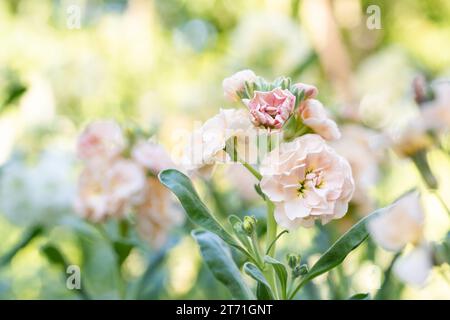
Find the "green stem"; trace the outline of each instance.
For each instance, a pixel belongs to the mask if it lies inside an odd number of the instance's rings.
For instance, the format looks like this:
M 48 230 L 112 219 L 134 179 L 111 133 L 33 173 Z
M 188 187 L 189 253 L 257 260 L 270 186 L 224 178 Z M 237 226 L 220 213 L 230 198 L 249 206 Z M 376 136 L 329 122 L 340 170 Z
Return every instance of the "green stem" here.
M 114 248 L 114 244 L 113 242 L 104 228 L 103 225 L 96 224 L 94 225 L 101 235 L 108 243 L 111 247 L 112 251 L 113 251 L 116 262 L 115 265 L 116 265 L 114 269 L 119 297 L 120 299 L 124 300 L 126 296 L 125 283 L 121 273 L 121 266 L 119 260 L 119 259 Z
M 251 165 L 244 161 L 240 159 L 238 159 L 239 162 L 255 177 L 259 182 L 262 178 L 262 175 L 254 168 Z
M 402 253 L 400 252 L 396 254 L 395 254 L 391 262 L 387 268 L 384 273 L 384 278 L 379 290 L 375 296 L 376 301 L 377 300 L 382 299 L 386 299 L 386 294 L 387 294 L 389 290 L 389 286 L 391 279 L 393 267 L 395 263 Z
M 276 248 L 276 244 L 274 242 L 275 238 L 276 240 L 277 230 L 277 224 L 274 217 L 274 209 L 275 207 L 273 203 L 269 200 L 266 201 L 267 205 L 267 241 L 266 239 L 268 255 L 273 257 L 275 253 Z

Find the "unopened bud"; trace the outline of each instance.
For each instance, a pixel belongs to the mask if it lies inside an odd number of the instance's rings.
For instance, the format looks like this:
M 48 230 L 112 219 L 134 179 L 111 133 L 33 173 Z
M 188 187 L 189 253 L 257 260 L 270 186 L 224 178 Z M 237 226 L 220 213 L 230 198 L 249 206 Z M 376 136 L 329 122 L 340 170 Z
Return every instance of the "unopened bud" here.
M 252 216 L 245 216 L 244 219 L 242 226 L 243 230 L 245 231 L 247 235 L 251 236 L 256 229 L 256 218 Z
M 307 265 L 305 264 L 301 265 L 297 265 L 292 271 L 292 273 L 294 278 L 307 274 L 309 270 Z
M 288 254 L 286 258 L 289 266 L 292 269 L 296 268 L 295 267 L 299 266 L 301 259 L 300 255 L 294 254 Z

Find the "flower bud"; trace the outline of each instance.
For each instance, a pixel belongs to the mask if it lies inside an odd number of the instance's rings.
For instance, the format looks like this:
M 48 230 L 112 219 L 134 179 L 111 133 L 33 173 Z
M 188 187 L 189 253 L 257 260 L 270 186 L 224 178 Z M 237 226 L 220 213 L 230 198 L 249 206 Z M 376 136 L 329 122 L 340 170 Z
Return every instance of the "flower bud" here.
M 293 277 L 296 278 L 300 276 L 306 275 L 307 274 L 309 270 L 307 265 L 305 264 L 301 265 L 297 265 L 292 271 Z
M 243 230 L 245 231 L 248 236 L 249 234 L 249 236 L 253 234 L 256 228 L 256 221 L 255 217 L 251 216 L 245 216 L 242 225 Z
M 296 254 L 288 254 L 286 258 L 288 262 L 289 267 L 292 269 L 293 269 L 298 266 L 299 266 L 301 259 L 300 255 Z

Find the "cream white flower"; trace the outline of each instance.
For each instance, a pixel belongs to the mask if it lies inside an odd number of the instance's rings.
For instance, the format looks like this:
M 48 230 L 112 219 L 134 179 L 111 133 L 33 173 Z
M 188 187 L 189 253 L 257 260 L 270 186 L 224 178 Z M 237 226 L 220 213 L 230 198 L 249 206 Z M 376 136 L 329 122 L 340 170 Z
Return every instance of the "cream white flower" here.
M 422 116 L 424 120 L 427 127 L 428 128 L 440 130 L 448 130 L 450 127 L 450 80 L 445 80 L 443 81 L 439 81 L 433 84 L 432 88 L 435 95 L 435 99 L 431 101 L 422 104 L 421 107 Z
M 102 120 L 90 123 L 81 134 L 79 137 L 77 145 L 77 151 L 79 158 L 89 164 L 94 164 L 103 163 L 115 158 L 124 150 L 126 143 L 120 126 L 115 122 L 111 120 Z
M 400 251 L 403 247 L 409 243 L 416 244 L 421 242 L 423 238 L 424 218 L 424 213 L 420 203 L 418 193 L 409 193 L 401 198 L 392 205 L 368 221 L 367 226 L 368 230 L 376 243 L 385 249 L 391 251 Z
M 174 168 L 175 166 L 171 158 L 167 152 L 162 145 L 156 143 L 151 141 L 140 141 L 133 147 L 132 152 L 132 158 L 139 164 L 145 168 L 150 170 L 153 174 L 157 175 L 161 171 L 170 168 Z
M 326 110 L 320 101 L 313 99 L 308 99 L 301 103 L 299 108 L 299 112 L 304 124 L 312 129 L 316 133 L 320 135 L 327 140 L 335 140 L 339 139 L 341 135 L 336 123 L 329 117 Z
M 184 215 L 182 213 L 174 204 L 170 190 L 165 187 L 159 182 L 157 178 L 150 177 L 147 181 L 145 195 L 145 199 L 137 208 L 136 222 L 139 235 L 153 246 L 157 248 L 161 247 L 166 242 L 169 231 L 174 227 L 182 223 L 184 219 Z
M 242 109 L 221 109 L 218 114 L 205 122 L 202 127 L 194 131 L 184 151 L 181 163 L 185 169 L 189 171 L 210 169 L 216 162 L 224 162 L 228 160 L 229 156 L 224 150 L 227 140 L 233 137 L 238 137 L 238 148 L 244 146 L 246 142 L 244 140 L 249 134 L 253 127 L 248 112 Z
M 244 90 L 245 86 L 245 82 L 252 83 L 256 81 L 257 77 L 253 71 L 246 69 L 248 70 L 242 70 L 223 80 L 223 86 L 224 94 L 227 99 L 231 101 L 238 101 L 239 99 L 238 93 Z
M 416 117 L 407 123 L 407 124 L 393 140 L 393 149 L 399 156 L 404 157 L 408 157 L 414 155 L 414 154 L 431 146 L 433 142 L 427 132 L 427 127 L 425 123 L 421 117 Z
M 429 276 L 433 266 L 432 255 L 430 247 L 426 244 L 422 244 L 422 245 L 415 248 L 404 256 L 400 257 L 394 264 L 393 270 L 397 277 L 403 282 L 416 286 L 420 287 L 424 285 Z
M 75 208 L 79 215 L 95 222 L 102 221 L 108 217 L 115 217 L 122 218 L 130 207 L 139 203 L 143 200 L 142 193 L 145 186 L 145 174 L 142 168 L 134 162 L 130 160 L 119 159 L 112 164 L 111 167 L 95 168 L 86 167 L 80 176 L 79 181 L 77 198 L 75 202 Z
M 261 164 L 260 171 L 263 176 L 261 183 L 261 189 L 275 205 L 275 218 L 278 223 L 285 228 L 292 229 L 301 225 L 308 227 L 313 226 L 314 220 L 319 219 L 324 224 L 334 219 L 339 219 L 346 214 L 349 202 L 354 191 L 354 183 L 349 163 L 335 152 L 319 135 L 308 134 L 298 138 L 291 142 L 282 144 L 267 155 Z
M 331 144 L 334 149 L 341 155 L 348 160 L 352 169 L 353 177 L 355 181 L 355 191 L 351 202 L 358 205 L 359 211 L 364 211 L 361 213 L 367 213 L 373 211 L 375 205 L 372 197 L 370 197 L 370 192 L 377 182 L 380 174 L 379 165 L 381 158 L 380 148 L 382 144 L 382 139 L 380 135 L 369 129 L 356 125 L 346 125 L 341 128 L 342 138 L 336 141 Z

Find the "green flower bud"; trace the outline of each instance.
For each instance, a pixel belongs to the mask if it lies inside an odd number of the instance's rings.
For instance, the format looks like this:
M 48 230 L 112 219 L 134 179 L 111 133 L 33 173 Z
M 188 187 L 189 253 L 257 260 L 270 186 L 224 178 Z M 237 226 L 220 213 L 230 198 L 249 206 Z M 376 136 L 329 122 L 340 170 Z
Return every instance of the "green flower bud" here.
M 297 265 L 292 271 L 292 274 L 294 278 L 296 278 L 300 276 L 306 275 L 308 273 L 309 269 L 307 265 L 305 264 L 301 265 Z
M 255 217 L 251 216 L 245 216 L 242 225 L 243 230 L 245 231 L 247 235 L 251 236 L 254 232 L 256 229 L 256 223 L 257 221 Z
M 301 259 L 300 255 L 296 254 L 287 254 L 287 257 L 286 257 L 288 264 L 291 269 L 293 269 L 298 266 L 299 266 Z

